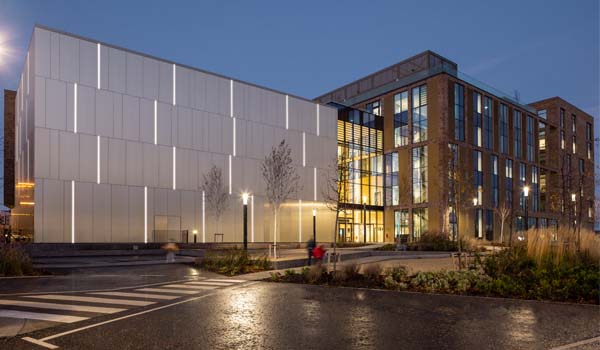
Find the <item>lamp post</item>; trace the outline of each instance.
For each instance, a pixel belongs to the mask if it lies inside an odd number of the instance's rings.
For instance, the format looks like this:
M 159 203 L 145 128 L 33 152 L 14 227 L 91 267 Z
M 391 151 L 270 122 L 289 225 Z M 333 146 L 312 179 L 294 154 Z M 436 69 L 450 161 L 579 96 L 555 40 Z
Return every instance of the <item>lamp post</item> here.
M 365 196 L 363 196 L 363 240 L 365 244 L 366 242 L 366 205 L 367 197 Z
M 245 192 L 242 194 L 243 210 L 243 245 L 244 251 L 247 251 L 247 240 L 248 234 L 247 215 L 247 211 L 249 194 Z
M 478 199 L 477 197 L 473 197 L 472 202 L 473 200 L 474 214 L 474 218 L 477 225 L 475 234 L 476 238 L 479 238 L 479 229 L 480 231 L 479 225 L 479 221 L 477 215 L 477 211 Z
M 198 243 L 197 242 L 197 235 L 198 231 L 197 230 L 193 230 L 194 244 Z
M 312 209 L 313 221 L 313 240 L 315 243 L 316 246 L 316 208 L 314 208 Z
M 525 231 L 528 231 L 528 197 L 530 189 L 529 186 L 524 186 L 523 189 L 525 205 Z

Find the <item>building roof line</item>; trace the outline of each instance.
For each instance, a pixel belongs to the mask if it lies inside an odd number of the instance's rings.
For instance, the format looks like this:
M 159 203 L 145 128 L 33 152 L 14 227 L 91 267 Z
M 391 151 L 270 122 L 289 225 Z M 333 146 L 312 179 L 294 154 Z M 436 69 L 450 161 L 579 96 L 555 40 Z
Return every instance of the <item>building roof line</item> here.
M 271 88 L 228 76 L 203 69 L 180 63 L 167 59 L 162 58 L 149 54 L 123 47 L 84 36 L 65 31 L 36 23 L 34 27 L 64 35 L 70 36 L 78 39 L 101 44 L 101 45 L 120 50 L 137 55 L 167 63 L 199 72 L 215 76 L 251 86 L 254 87 L 270 91 L 278 94 L 290 96 L 310 103 L 324 105 L 316 101 L 297 95 L 288 93 Z

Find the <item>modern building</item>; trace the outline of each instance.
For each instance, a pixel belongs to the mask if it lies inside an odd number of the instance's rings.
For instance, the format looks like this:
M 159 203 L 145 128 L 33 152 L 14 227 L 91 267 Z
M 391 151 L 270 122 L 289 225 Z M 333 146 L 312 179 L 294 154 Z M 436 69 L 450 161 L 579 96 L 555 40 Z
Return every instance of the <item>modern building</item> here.
M 14 102 L 14 162 L 7 156 L 5 167 L 14 168 L 14 185 L 4 182 L 15 191 L 12 225 L 38 242 L 132 242 L 187 241 L 195 231 L 199 242 L 242 241 L 241 191 L 250 191 L 250 242 L 273 241 L 272 211 L 265 199 L 259 164 L 274 145 L 285 139 L 291 145 L 294 164 L 300 174 L 302 191 L 282 208 L 278 241 L 304 242 L 313 234 L 313 208 L 317 217 L 317 241 L 332 241 L 335 216 L 324 203 L 327 180 L 336 156 L 346 164 L 338 241 L 392 242 L 397 238 L 414 241 L 426 232 L 493 240 L 517 232 L 534 227 L 556 227 L 575 224 L 592 229 L 594 216 L 594 170 L 593 117 L 558 97 L 526 104 L 459 72 L 457 64 L 429 50 L 318 97 L 312 101 L 82 37 L 36 25 Z M 219 226 L 212 218 L 201 188 L 202 177 L 214 163 L 223 171 L 230 195 L 230 207 Z M 501 207 L 508 213 L 501 220 Z
M 500 208 L 507 206 L 510 210 L 504 221 L 505 235 L 528 228 L 580 224 L 583 228 L 592 229 L 594 212 L 594 180 L 593 117 L 558 97 L 529 104 L 525 104 L 460 72 L 457 64 L 431 51 L 426 51 L 320 96 L 314 100 L 321 103 L 334 103 L 369 112 L 382 119 L 384 174 L 380 177 L 381 167 L 365 160 L 371 159 L 368 152 L 362 152 L 362 161 L 351 163 L 356 178 L 348 184 L 349 216 L 354 218 L 353 230 L 360 232 L 366 227 L 379 227 L 383 215 L 383 233 L 371 237 L 375 241 L 391 241 L 398 236 L 405 240 L 418 239 L 424 232 L 447 233 L 454 237 L 459 229 L 462 236 L 491 240 L 500 238 Z M 378 191 L 371 188 L 374 178 L 385 190 L 383 206 Z M 361 216 L 358 212 L 363 201 L 367 202 L 369 215 Z M 345 240 L 362 241 L 362 234 L 350 236 L 341 234 Z M 339 147 L 343 147 L 345 134 L 338 125 Z M 380 148 L 371 151 L 378 155 L 382 152 Z
M 330 240 L 335 215 L 322 204 L 322 193 L 317 178 L 325 174 L 336 154 L 337 109 L 305 99 L 82 37 L 36 25 L 33 32 L 15 99 L 15 201 L 13 211 L 13 227 L 37 242 L 128 242 L 191 241 L 195 232 L 198 242 L 242 241 L 242 192 L 249 192 L 249 242 L 273 242 L 272 210 L 265 199 L 260 167 L 267 154 L 284 139 L 291 146 L 293 163 L 300 177 L 301 191 L 281 208 L 277 242 L 306 242 L 313 233 L 313 208 L 317 217 L 317 240 Z M 230 196 L 228 209 L 217 227 L 200 186 L 203 178 L 213 164 L 220 168 Z

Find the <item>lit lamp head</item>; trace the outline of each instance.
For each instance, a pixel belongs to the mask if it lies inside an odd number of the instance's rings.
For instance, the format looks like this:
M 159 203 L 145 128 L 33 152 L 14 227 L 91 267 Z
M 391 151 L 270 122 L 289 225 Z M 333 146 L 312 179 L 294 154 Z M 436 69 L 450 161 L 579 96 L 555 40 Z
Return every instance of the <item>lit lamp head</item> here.
M 572 202 L 575 202 L 576 200 L 576 195 L 577 194 L 573 193 L 572 192 L 571 197 Z
M 316 216 L 317 210 L 316 212 L 316 208 L 313 208 L 312 211 L 312 215 L 315 216 Z
M 248 203 L 249 194 L 246 192 L 245 191 L 242 195 L 242 197 L 243 205 L 247 205 Z
M 528 197 L 530 189 L 530 187 L 528 186 L 524 186 L 523 188 L 524 196 L 527 197 Z
M 367 196 L 363 196 L 362 199 L 363 199 L 363 203 L 366 204 L 367 202 Z
M 476 206 L 477 206 L 478 200 L 477 196 L 476 198 L 475 196 L 473 199 L 473 205 Z
M 193 235 L 197 235 L 198 231 L 197 230 L 193 230 Z

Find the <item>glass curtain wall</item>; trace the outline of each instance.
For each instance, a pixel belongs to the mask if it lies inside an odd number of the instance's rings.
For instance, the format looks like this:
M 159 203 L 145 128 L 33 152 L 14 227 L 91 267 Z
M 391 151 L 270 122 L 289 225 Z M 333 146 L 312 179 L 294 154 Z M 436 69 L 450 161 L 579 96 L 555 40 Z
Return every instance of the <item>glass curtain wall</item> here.
M 383 119 L 375 114 L 335 104 L 338 109 L 338 158 L 346 162 L 348 176 L 342 187 L 342 209 L 340 213 L 340 225 L 337 240 L 343 242 L 384 242 L 384 236 L 383 215 L 384 187 L 383 128 Z

